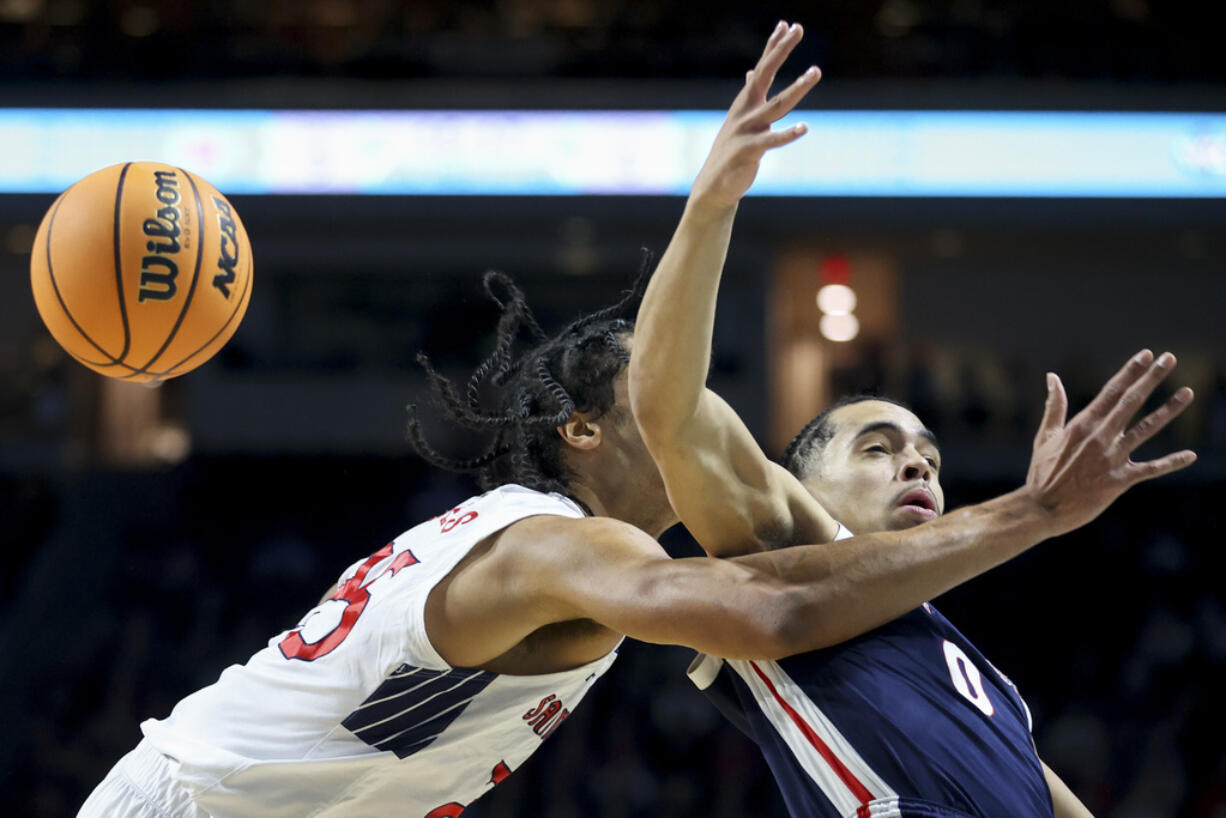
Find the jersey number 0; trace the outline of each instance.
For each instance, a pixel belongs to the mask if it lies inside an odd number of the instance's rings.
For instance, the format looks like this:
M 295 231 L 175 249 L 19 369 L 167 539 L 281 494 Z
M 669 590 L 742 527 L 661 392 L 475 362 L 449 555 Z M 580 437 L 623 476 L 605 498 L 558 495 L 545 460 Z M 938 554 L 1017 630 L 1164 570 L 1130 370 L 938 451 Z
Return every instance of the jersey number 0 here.
M 943 640 L 943 649 L 951 680 L 957 692 L 988 717 L 994 716 L 994 707 L 988 695 L 979 670 L 961 648 L 948 640 Z

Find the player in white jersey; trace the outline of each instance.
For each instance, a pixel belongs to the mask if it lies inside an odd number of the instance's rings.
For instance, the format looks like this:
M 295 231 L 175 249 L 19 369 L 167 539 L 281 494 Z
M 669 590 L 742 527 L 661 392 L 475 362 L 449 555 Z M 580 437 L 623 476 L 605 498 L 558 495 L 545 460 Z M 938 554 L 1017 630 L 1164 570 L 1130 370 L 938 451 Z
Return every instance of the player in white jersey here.
M 146 745 L 137 758 L 160 755 L 197 808 L 215 817 L 251 815 L 253 802 L 265 818 L 313 815 L 453 815 L 520 765 L 565 718 L 594 682 L 613 663 L 614 651 L 571 669 L 536 675 L 512 675 L 452 667 L 438 654 L 426 632 L 425 609 L 429 593 L 475 545 L 521 519 L 543 515 L 580 519 L 585 513 L 566 497 L 506 484 L 411 529 L 343 572 L 336 593 L 308 614 L 294 629 L 275 637 L 243 666 L 228 668 L 216 683 L 182 700 L 167 719 L 145 721 Z
M 670 559 L 654 538 L 678 519 L 629 408 L 627 365 L 631 359 L 633 325 L 618 316 L 632 309 L 635 294 L 546 338 L 511 281 L 492 274 L 486 285 L 503 310 L 495 349 L 461 392 L 427 366 L 427 373 L 451 420 L 475 433 L 494 432 L 487 450 L 468 460 L 445 457 L 428 444 L 414 420 L 409 431 L 418 451 L 436 466 L 474 474 L 487 493 L 419 526 L 350 566 L 335 589 L 292 630 L 275 637 L 245 664 L 225 669 L 217 683 L 184 699 L 167 718 L 143 723 L 144 740 L 118 763 L 81 810 L 82 816 L 368 816 L 451 817 L 515 769 L 566 717 L 589 686 L 610 664 L 624 635 L 649 642 L 682 645 L 729 658 L 772 659 L 831 645 L 862 632 L 1086 519 L 1123 489 L 1102 451 L 1056 442 L 1036 462 L 1027 487 L 912 532 L 858 536 L 831 546 L 802 547 L 729 559 Z M 511 350 L 524 330 L 535 343 L 519 356 Z M 774 37 L 764 60 L 780 49 Z
M 1010 555 L 1018 517 L 982 512 L 1075 486 L 1066 510 L 1075 526 L 1089 521 L 1132 484 L 1190 465 L 1195 456 L 1185 450 L 1142 465 L 1129 460 L 1133 451 L 1189 406 L 1191 390 L 1178 390 L 1164 406 L 1129 428 L 1128 421 L 1175 365 L 1174 356 L 1138 353 L 1088 407 L 1066 423 L 1067 401 L 1058 377 L 1048 375 L 1048 400 L 1023 492 L 944 516 L 936 440 L 912 412 L 887 400 L 855 401 L 820 416 L 796 438 L 785 468 L 768 460 L 733 409 L 705 387 L 718 286 L 738 202 L 751 186 L 764 151 L 802 135 L 801 126 L 774 133 L 771 128 L 819 79 L 815 67 L 772 100 L 767 96 L 776 71 L 801 38 L 801 28 L 780 23 L 732 108 L 691 191 L 682 220 L 650 283 L 639 314 L 630 377 L 631 406 L 681 520 L 710 555 L 729 555 L 835 539 L 842 521 L 855 533 L 877 532 L 924 549 L 954 547 L 962 534 L 982 524 L 995 529 L 992 545 L 968 553 L 981 569 L 997 548 Z M 866 581 L 864 549 L 845 550 L 852 538 L 828 545 L 833 571 L 860 591 L 839 605 L 835 623 L 846 643 L 773 662 L 734 661 L 736 699 L 744 706 L 732 719 L 749 723 L 795 816 L 1042 816 L 1080 818 L 1090 813 L 1035 755 L 1025 706 L 1005 679 L 927 602 L 941 583 L 932 573 L 933 562 L 900 550 L 880 556 L 898 569 L 886 582 Z M 698 664 L 702 687 L 715 683 L 719 661 Z M 1099 460 L 1100 472 L 1081 472 L 1075 461 L 1088 455 Z M 900 602 L 893 615 L 882 618 L 886 600 Z

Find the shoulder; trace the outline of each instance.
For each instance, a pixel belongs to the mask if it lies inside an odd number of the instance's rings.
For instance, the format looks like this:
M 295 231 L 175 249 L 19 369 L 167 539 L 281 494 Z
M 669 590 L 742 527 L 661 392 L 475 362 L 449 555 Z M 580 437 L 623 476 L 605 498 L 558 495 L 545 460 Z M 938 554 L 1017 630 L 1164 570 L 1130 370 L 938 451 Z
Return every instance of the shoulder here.
M 609 517 L 586 517 L 577 518 L 542 514 L 523 518 L 508 526 L 496 536 L 492 550 L 502 552 L 503 556 L 537 565 L 554 564 L 571 564 L 593 560 L 632 557 L 666 557 L 665 552 L 655 539 L 631 524 Z
M 508 515 L 521 517 L 533 514 L 555 515 L 564 517 L 577 518 L 586 516 L 582 508 L 573 500 L 561 494 L 536 490 L 514 483 L 506 483 L 464 502 L 457 509 L 467 508 L 484 509 L 488 511 L 498 511 Z

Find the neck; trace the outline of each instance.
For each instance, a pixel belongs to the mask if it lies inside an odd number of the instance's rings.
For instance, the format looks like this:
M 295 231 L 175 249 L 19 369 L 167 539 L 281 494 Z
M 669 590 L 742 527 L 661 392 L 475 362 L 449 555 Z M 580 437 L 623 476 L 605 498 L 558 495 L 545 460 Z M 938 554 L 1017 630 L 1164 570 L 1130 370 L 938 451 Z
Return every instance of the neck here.
M 583 503 L 596 516 L 606 516 L 631 524 L 655 538 L 661 537 L 662 533 L 679 521 L 665 499 L 662 504 L 646 497 L 631 484 L 603 486 L 598 490 L 584 481 L 576 480 L 570 487 L 572 495 Z

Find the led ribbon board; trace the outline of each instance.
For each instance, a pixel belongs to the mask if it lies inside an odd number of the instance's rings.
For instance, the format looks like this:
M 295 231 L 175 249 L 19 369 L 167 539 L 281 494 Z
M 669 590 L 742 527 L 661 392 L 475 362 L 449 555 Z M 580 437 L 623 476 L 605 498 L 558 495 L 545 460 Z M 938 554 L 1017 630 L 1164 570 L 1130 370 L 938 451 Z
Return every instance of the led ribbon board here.
M 389 111 L 5 109 L 0 110 L 0 193 L 57 193 L 95 169 L 128 160 L 157 160 L 189 168 L 230 194 L 446 195 L 450 196 L 685 195 L 725 114 L 718 111 Z M 768 154 L 751 194 L 768 196 L 1226 198 L 1226 114 L 895 111 L 809 111 L 795 113 L 781 123 L 807 121 L 811 132 L 795 144 Z

